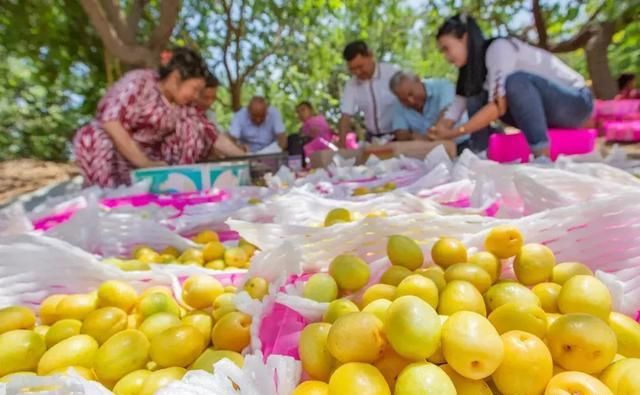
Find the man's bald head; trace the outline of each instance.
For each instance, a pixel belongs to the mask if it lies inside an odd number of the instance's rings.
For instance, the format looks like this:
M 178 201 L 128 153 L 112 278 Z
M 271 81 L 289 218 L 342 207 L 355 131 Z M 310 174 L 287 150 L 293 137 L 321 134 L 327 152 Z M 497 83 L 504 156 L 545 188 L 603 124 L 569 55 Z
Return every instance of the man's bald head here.
M 249 116 L 253 124 L 257 126 L 261 125 L 266 120 L 268 108 L 268 104 L 265 98 L 260 96 L 254 96 L 250 101 L 248 107 Z

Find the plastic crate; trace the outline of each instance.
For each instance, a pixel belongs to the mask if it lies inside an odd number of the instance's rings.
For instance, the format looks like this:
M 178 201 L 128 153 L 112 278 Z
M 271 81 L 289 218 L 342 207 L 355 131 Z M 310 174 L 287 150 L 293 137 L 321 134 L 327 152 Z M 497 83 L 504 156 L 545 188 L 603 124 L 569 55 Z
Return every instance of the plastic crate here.
M 250 184 L 250 173 L 248 164 L 242 161 L 222 162 L 213 163 L 163 167 L 135 170 L 131 173 L 133 182 L 138 182 L 144 180 L 151 180 L 150 192 L 155 194 L 172 193 L 181 193 L 203 191 L 213 188 L 227 188 Z
M 591 153 L 595 148 L 597 133 L 595 129 L 549 129 L 548 133 L 550 141 L 550 149 L 551 159 L 554 160 L 560 155 L 573 155 Z M 489 159 L 502 163 L 515 162 L 528 163 L 531 152 L 528 143 L 523 133 L 520 132 L 512 134 L 495 134 L 490 137 L 488 150 L 487 154 Z
M 603 120 L 621 120 L 631 114 L 640 112 L 640 100 L 597 100 L 595 103 L 595 107 L 594 114 L 596 119 Z
M 603 127 L 606 141 L 625 142 L 636 142 L 640 141 L 640 120 L 635 120 L 631 121 L 608 121 L 604 122 Z

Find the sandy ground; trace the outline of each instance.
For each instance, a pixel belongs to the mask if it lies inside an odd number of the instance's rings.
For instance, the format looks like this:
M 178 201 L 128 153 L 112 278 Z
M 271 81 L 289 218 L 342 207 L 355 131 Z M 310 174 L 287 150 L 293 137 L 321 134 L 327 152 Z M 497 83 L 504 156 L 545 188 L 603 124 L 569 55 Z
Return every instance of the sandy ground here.
M 67 181 L 79 174 L 78 169 L 72 164 L 48 162 L 30 159 L 24 159 L 20 160 L 10 161 L 0 163 L 0 205 L 7 203 L 19 196 L 36 190 L 51 184 Z

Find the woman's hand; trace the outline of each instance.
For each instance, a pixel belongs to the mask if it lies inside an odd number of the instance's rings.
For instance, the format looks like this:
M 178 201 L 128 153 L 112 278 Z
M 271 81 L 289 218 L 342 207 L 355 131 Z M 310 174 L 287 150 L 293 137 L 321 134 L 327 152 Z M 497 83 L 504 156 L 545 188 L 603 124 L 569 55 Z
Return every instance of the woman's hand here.
M 246 156 L 248 147 L 237 144 L 226 134 L 219 134 L 213 146 L 213 150 L 219 154 L 224 157 L 237 157 Z
M 439 125 L 430 129 L 428 135 L 427 133 L 427 138 L 432 141 L 441 140 L 452 140 L 456 138 L 460 135 L 458 130 L 451 128 L 446 127 Z

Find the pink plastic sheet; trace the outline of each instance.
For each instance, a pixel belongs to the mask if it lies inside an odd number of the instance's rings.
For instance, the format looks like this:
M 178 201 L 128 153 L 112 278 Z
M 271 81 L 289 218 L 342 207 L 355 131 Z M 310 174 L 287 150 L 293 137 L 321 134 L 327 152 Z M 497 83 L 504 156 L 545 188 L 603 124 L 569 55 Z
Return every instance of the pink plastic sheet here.
M 185 207 L 202 204 L 220 202 L 227 199 L 230 196 L 224 191 L 220 191 L 212 194 L 205 194 L 198 192 L 164 195 L 146 194 L 130 196 L 119 198 L 105 199 L 101 200 L 101 205 L 107 208 L 111 209 L 124 206 L 143 207 L 153 204 L 163 207 L 173 207 L 179 211 L 179 215 Z M 65 222 L 71 218 L 79 208 L 73 208 L 62 212 L 46 216 L 33 221 L 34 229 L 38 230 L 45 231 Z M 236 240 L 231 235 L 228 240 Z
M 288 307 L 279 303 L 275 303 L 271 312 L 266 315 L 262 320 L 259 332 L 259 336 L 262 344 L 262 352 L 265 359 L 271 355 L 284 355 L 299 359 L 298 346 L 300 336 L 303 329 L 308 323 L 299 313 Z

